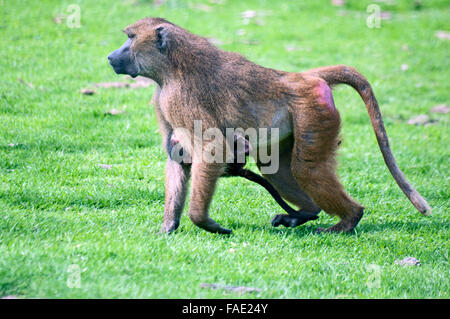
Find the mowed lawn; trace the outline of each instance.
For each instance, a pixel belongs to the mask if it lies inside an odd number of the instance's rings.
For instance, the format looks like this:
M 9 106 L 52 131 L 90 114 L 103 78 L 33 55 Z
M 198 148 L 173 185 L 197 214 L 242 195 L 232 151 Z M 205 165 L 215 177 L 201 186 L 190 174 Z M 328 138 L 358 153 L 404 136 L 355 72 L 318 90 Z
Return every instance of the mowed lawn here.
M 290 1 L 184 0 L 150 1 L 139 0 L 45 1 L 1 0 L 0 8 L 0 297 L 39 298 L 395 298 L 449 298 L 449 158 L 450 152 L 449 115 L 429 112 L 436 105 L 450 105 L 450 40 L 441 31 L 450 31 L 450 8 L 447 0 L 424 0 L 421 5 L 405 0 L 374 2 L 384 12 L 379 29 L 367 27 L 369 1 L 348 0 L 345 6 L 332 6 L 328 0 Z M 234 233 L 228 237 L 205 232 L 192 224 L 185 211 L 179 230 L 170 236 L 158 235 L 163 216 L 165 156 L 153 108 L 148 104 L 155 88 L 97 88 L 95 83 L 132 81 L 113 72 L 105 57 L 125 41 L 124 27 L 145 16 L 162 16 L 198 34 L 208 37 L 221 48 L 242 53 L 251 60 L 268 67 L 296 72 L 331 64 L 347 64 L 357 67 L 371 82 L 380 105 L 396 159 L 410 181 L 433 207 L 433 216 L 426 217 L 417 212 L 395 183 L 383 161 L 364 105 L 357 93 L 348 87 L 338 87 L 333 94 L 343 122 L 339 173 L 348 192 L 366 207 L 366 214 L 352 234 L 314 234 L 315 228 L 332 226 L 338 220 L 322 212 L 319 219 L 294 229 L 272 228 L 270 219 L 282 211 L 263 188 L 238 178 L 221 179 L 211 208 L 211 216 Z M 241 294 L 222 289 L 204 289 L 202 283 L 259 288 L 258 292 Z M 407 120 L 422 114 L 434 121 L 428 125 L 409 125 Z M 417 258 L 422 266 L 400 266 L 394 262 L 407 257 Z M 79 93 L 84 88 L 95 88 L 95 94 L 90 96 Z M 80 27 L 76 28 L 76 13 L 80 8 Z M 114 109 L 125 112 L 116 115 L 104 115 Z

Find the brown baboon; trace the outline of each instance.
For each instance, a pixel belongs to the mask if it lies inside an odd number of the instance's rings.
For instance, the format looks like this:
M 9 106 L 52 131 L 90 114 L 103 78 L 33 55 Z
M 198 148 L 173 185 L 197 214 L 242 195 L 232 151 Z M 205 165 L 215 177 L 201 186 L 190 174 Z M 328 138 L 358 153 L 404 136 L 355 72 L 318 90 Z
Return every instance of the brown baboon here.
M 278 128 L 280 133 L 278 141 L 263 147 L 279 147 L 279 169 L 273 173 L 263 173 L 265 164 L 256 157 L 257 164 L 264 176 L 286 200 L 295 205 L 308 216 L 317 214 L 321 209 L 340 218 L 340 222 L 324 231 L 340 232 L 353 230 L 363 215 L 364 208 L 346 193 L 336 174 L 335 153 L 339 142 L 340 116 L 334 104 L 331 87 L 341 83 L 350 85 L 358 92 L 364 101 L 382 153 L 386 164 L 401 189 L 419 211 L 426 215 L 432 213 L 429 205 L 409 183 L 396 164 L 392 154 L 376 98 L 368 81 L 354 68 L 342 65 L 320 68 L 300 73 L 291 73 L 263 67 L 249 61 L 239 54 L 218 49 L 207 40 L 161 18 L 146 18 L 138 21 L 125 29 L 128 39 L 122 47 L 110 54 L 108 58 L 116 73 L 134 76 L 141 75 L 152 79 L 159 85 L 153 97 L 156 112 L 164 141 L 168 144 L 175 130 L 182 128 L 182 133 L 176 135 L 182 148 L 192 159 L 192 165 L 184 165 L 169 158 L 166 167 L 166 188 L 164 218 L 162 232 L 171 232 L 178 227 L 187 192 L 187 182 L 190 177 L 192 181 L 190 197 L 189 217 L 198 226 L 210 232 L 231 233 L 209 217 L 208 211 L 217 180 L 226 170 L 227 162 L 209 162 L 202 160 L 201 153 L 195 147 L 194 121 L 202 120 L 202 131 L 211 128 L 218 128 L 224 135 L 227 128 Z M 296 215 L 276 215 L 275 221 L 287 225 Z M 201 140 L 200 151 L 208 148 L 212 140 Z M 252 142 L 251 147 L 257 151 L 264 145 Z

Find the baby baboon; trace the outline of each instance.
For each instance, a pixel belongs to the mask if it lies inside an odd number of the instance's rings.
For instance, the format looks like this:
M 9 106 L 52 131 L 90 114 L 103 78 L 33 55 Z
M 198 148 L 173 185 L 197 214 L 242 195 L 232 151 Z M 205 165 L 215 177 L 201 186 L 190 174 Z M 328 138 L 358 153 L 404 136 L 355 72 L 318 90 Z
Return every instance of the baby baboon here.
M 218 49 L 207 40 L 161 18 L 145 18 L 124 29 L 129 38 L 122 47 L 110 54 L 108 58 L 116 73 L 147 76 L 159 84 L 153 98 L 156 112 L 164 141 L 168 143 L 175 129 L 182 131 L 176 134 L 182 148 L 192 159 L 192 165 L 183 165 L 169 158 L 166 167 L 166 191 L 163 232 L 171 232 L 178 227 L 187 192 L 187 180 L 192 179 L 189 210 L 189 216 L 196 225 L 210 232 L 231 233 L 209 217 L 208 211 L 217 180 L 225 172 L 227 165 L 225 160 L 212 162 L 203 160 L 201 152 L 219 141 L 226 143 L 225 139 L 202 140 L 196 149 L 195 121 L 202 120 L 202 132 L 216 127 L 224 136 L 227 128 L 241 128 L 245 130 L 253 128 L 278 129 L 279 137 L 275 143 L 260 143 L 250 140 L 251 148 L 259 155 L 262 148 L 279 148 L 278 170 L 268 173 L 264 171 L 265 165 L 258 156 L 254 156 L 263 175 L 285 199 L 298 207 L 307 216 L 317 214 L 321 209 L 340 218 L 337 224 L 325 230 L 331 232 L 345 232 L 353 230 L 363 215 L 364 208 L 346 193 L 335 172 L 336 168 L 335 153 L 339 142 L 340 116 L 334 104 L 331 87 L 341 83 L 350 85 L 358 92 L 364 101 L 382 153 L 386 164 L 401 189 L 419 211 L 426 215 L 432 213 L 429 205 L 409 183 L 398 167 L 391 151 L 379 108 L 370 84 L 355 68 L 342 65 L 320 68 L 300 73 L 291 73 L 263 67 L 249 61 L 239 54 Z M 277 215 L 274 221 L 287 225 L 298 215 Z

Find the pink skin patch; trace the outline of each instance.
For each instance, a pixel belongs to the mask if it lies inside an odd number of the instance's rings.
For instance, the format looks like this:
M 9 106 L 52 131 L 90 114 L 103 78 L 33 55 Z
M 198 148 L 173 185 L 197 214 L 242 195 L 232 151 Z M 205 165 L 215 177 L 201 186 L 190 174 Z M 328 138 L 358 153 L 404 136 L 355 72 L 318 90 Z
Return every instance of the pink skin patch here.
M 170 139 L 171 144 L 174 145 L 178 143 L 179 143 L 179 141 L 174 135 L 173 133 Z
M 316 91 L 319 97 L 318 98 L 318 102 L 322 105 L 327 106 L 330 110 L 334 111 L 336 110 L 333 97 L 331 88 L 324 82 L 319 82 L 321 83 L 317 86 Z

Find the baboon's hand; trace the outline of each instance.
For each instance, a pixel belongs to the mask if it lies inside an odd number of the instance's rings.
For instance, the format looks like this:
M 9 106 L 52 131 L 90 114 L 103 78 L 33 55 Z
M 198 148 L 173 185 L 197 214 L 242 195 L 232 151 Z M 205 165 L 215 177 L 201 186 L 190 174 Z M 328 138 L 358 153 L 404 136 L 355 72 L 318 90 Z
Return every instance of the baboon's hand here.
M 210 218 L 208 218 L 204 221 L 200 222 L 195 220 L 196 219 L 193 220 L 196 225 L 201 228 L 209 232 L 213 233 L 224 234 L 228 235 L 232 233 L 232 230 L 221 227 L 219 224 Z
M 161 229 L 158 234 L 161 235 L 165 234 L 169 234 L 173 232 L 178 228 L 179 224 L 178 222 L 172 221 L 173 222 L 165 223 L 163 224 L 161 228 Z

